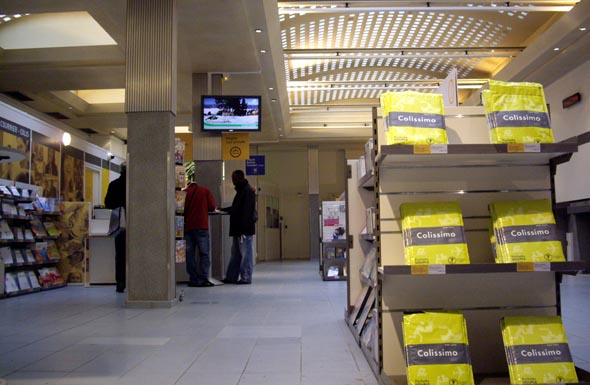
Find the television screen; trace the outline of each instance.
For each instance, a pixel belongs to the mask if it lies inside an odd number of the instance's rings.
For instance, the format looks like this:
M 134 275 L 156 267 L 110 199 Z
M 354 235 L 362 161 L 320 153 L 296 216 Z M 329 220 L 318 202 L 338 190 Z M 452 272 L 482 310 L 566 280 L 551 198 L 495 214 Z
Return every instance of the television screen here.
M 202 131 L 261 131 L 261 116 L 260 112 L 261 96 L 202 96 Z

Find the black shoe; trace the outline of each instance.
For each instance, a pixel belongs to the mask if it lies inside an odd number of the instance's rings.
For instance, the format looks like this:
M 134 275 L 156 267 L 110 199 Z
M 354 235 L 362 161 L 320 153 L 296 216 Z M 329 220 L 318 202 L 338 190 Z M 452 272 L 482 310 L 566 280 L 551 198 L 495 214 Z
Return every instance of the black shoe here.
M 209 281 L 205 281 L 201 283 L 195 286 L 199 287 L 209 287 L 216 286 L 211 282 Z
M 236 283 L 239 284 L 251 284 L 251 282 L 240 280 Z
M 226 278 L 222 280 L 223 283 L 228 284 L 236 284 L 239 282 L 229 280 L 229 279 Z
M 122 293 L 126 290 L 124 289 L 126 288 L 117 286 L 116 291 L 118 293 Z

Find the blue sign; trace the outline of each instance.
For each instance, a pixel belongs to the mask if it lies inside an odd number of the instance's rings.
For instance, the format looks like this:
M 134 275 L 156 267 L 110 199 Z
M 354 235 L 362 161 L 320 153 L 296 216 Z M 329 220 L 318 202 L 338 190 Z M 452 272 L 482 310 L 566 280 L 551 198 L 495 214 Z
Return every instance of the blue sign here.
M 246 171 L 246 175 L 265 175 L 265 155 L 253 155 L 246 161 L 246 165 L 245 167 Z

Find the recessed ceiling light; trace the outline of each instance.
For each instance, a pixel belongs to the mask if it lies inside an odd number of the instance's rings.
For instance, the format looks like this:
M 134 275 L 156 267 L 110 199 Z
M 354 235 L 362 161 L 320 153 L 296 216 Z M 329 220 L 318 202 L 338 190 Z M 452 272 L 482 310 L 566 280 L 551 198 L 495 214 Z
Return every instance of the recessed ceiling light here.
M 263 54 L 267 52 L 265 49 L 261 49 L 259 52 Z
M 62 135 L 62 142 L 64 145 L 65 146 L 69 146 L 71 142 L 71 136 L 68 132 L 64 132 Z
M 272 91 L 275 89 L 273 87 L 269 87 L 269 90 Z
M 276 102 L 276 99 L 272 98 L 274 99 L 271 99 L 271 103 L 272 101 L 273 103 Z
M 255 32 L 258 33 L 262 33 L 262 29 L 255 29 Z
M 559 47 L 556 47 L 552 50 L 557 51 L 561 50 L 560 49 Z
M 582 31 L 586 31 L 587 29 L 587 27 L 580 27 L 579 30 Z

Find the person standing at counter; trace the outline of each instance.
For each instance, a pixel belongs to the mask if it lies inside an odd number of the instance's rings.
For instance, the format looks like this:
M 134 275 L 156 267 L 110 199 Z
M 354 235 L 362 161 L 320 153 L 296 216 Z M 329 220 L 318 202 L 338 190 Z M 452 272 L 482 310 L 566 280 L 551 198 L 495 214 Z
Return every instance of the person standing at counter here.
M 253 264 L 253 236 L 255 233 L 255 224 L 257 220 L 256 207 L 256 198 L 255 191 L 248 182 L 242 170 L 235 170 L 232 174 L 232 182 L 236 190 L 236 194 L 232 202 L 232 206 L 220 210 L 230 213 L 230 236 L 233 237 L 230 261 L 226 273 L 223 283 L 246 284 L 251 284 L 252 280 Z
M 208 215 L 209 211 L 214 211 L 216 207 L 213 195 L 206 187 L 198 185 L 195 181 L 195 164 L 193 160 L 185 165 L 185 175 L 188 181 L 188 185 L 185 190 L 186 195 L 184 209 L 184 238 L 186 242 L 186 269 L 189 276 L 188 287 L 210 287 L 215 285 L 209 281 L 209 272 L 211 263 L 210 252 L 209 220 Z M 198 264 L 197 261 L 197 249 L 198 251 Z
M 115 269 L 116 291 L 120 293 L 124 292 L 126 285 L 126 231 L 124 226 L 120 226 L 115 235 Z M 105 207 L 112 210 L 121 208 L 125 211 L 126 205 L 126 165 L 124 162 L 121 166 L 121 173 L 119 177 L 110 182 L 105 198 Z

